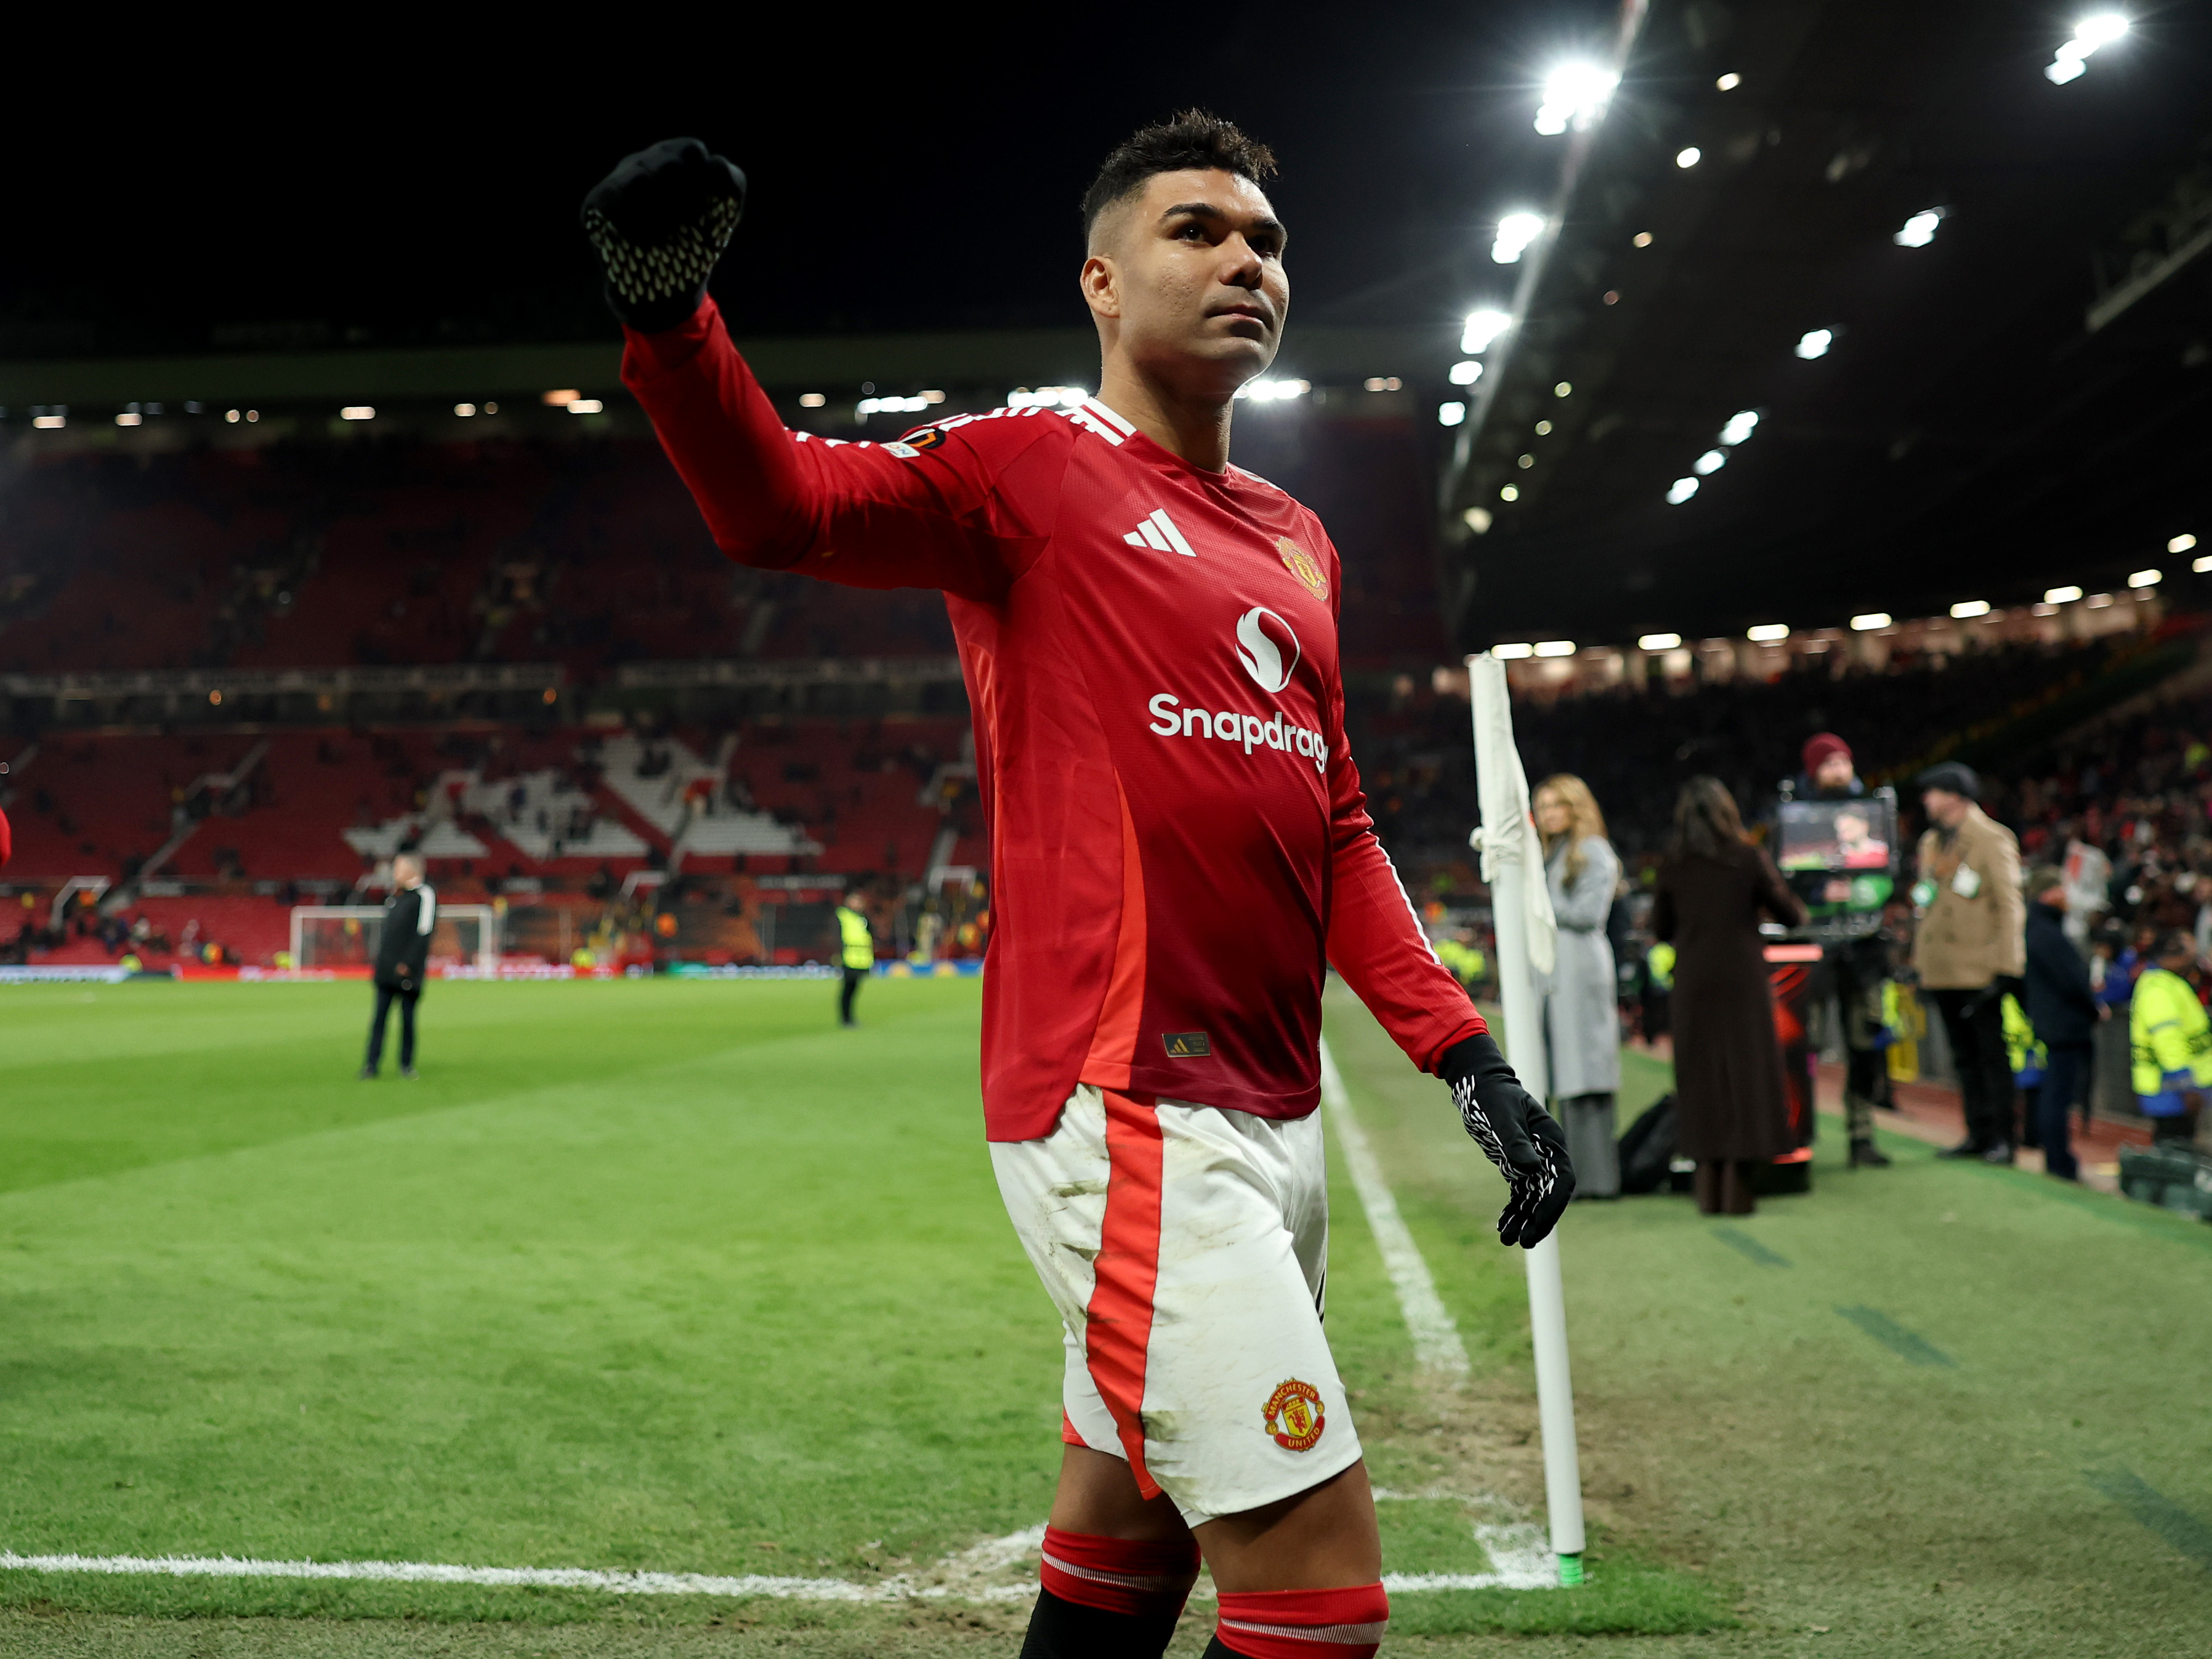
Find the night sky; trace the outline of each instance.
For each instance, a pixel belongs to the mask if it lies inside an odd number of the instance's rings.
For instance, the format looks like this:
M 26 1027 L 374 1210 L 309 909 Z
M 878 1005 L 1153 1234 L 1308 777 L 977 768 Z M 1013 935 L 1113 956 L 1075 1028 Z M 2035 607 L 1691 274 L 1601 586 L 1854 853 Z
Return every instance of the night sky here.
M 1344 321 L 1443 317 L 1461 306 L 1499 211 L 1547 195 L 1559 151 L 1528 125 L 1543 66 L 1610 40 L 1611 5 L 1523 3 L 1224 8 L 1217 21 L 1193 6 L 758 9 L 759 30 L 727 21 L 654 28 L 651 6 L 525 21 L 498 33 L 349 18 L 343 40 L 255 28 L 234 40 L 81 37 L 43 60 L 79 71 L 21 78 L 12 93 L 14 231 L 0 243 L 0 350 L 20 358 L 314 343 L 571 339 L 607 330 L 575 211 L 583 191 L 626 151 L 668 135 L 696 134 L 749 171 L 753 206 L 716 291 L 748 333 L 1076 324 L 1077 198 L 1105 151 L 1135 126 L 1196 102 L 1236 119 L 1277 150 L 1299 318 Z

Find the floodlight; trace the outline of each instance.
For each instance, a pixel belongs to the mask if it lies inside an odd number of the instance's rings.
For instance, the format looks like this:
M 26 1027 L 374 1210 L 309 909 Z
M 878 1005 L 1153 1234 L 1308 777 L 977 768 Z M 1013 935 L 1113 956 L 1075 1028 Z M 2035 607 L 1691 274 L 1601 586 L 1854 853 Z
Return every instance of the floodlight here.
M 1492 654 L 1498 659 L 1509 660 L 1526 659 L 1533 655 L 1534 648 L 1530 643 L 1519 643 L 1500 644 L 1493 646 Z
M 1718 434 L 1718 441 L 1723 446 L 1733 447 L 1743 443 L 1754 431 L 1761 416 L 1757 410 L 1746 410 L 1737 412 L 1729 418 Z
M 1889 613 L 1874 612 L 1854 616 L 1850 620 L 1850 627 L 1855 631 L 1872 631 L 1889 627 L 1893 620 Z
M 1649 652 L 1670 651 L 1680 647 L 1682 637 L 1677 633 L 1666 632 L 1650 634 L 1640 636 L 1638 642 L 1638 648 Z
M 2044 598 L 2045 604 L 2058 605 L 2081 600 L 2083 596 L 2083 589 L 2078 586 L 2069 585 L 2055 587 L 2045 592 Z
M 1952 618 L 1964 620 L 1989 615 L 1992 608 L 1989 601 L 1982 600 L 1970 600 L 1955 603 L 1949 607 L 1949 614 Z
M 1462 352 L 1470 356 L 1481 355 L 1512 324 L 1510 313 L 1499 310 L 1486 308 L 1469 313 L 1464 319 L 1461 347 Z
M 1829 350 L 1834 337 L 1833 331 L 1827 329 L 1816 329 L 1805 333 L 1794 349 L 1795 355 L 1800 358 L 1809 361 L 1825 356 Z
M 1471 386 L 1482 375 L 1484 366 L 1481 362 L 1469 359 L 1453 364 L 1448 374 L 1449 381 L 1455 386 Z
M 1667 491 L 1665 498 L 1669 504 L 1682 504 L 1692 497 L 1699 489 L 1699 480 L 1694 477 L 1685 477 L 1674 480 Z
M 1895 245 L 1909 247 L 1926 246 L 1934 240 L 1938 227 L 1948 211 L 1938 207 L 1924 210 L 1911 216 L 1892 238 Z
M 1727 455 L 1721 449 L 1711 449 L 1700 455 L 1693 464 L 1693 471 L 1701 476 L 1708 476 L 1725 465 L 1727 461 Z
M 1504 216 L 1498 221 L 1492 252 L 1492 261 L 1500 264 L 1517 263 L 1528 245 L 1544 230 L 1546 223 L 1543 216 L 1531 212 L 1516 212 Z
M 1465 421 L 1467 414 L 1467 404 L 1462 401 L 1449 401 L 1440 404 L 1437 411 L 1438 424 L 1446 427 L 1456 427 Z

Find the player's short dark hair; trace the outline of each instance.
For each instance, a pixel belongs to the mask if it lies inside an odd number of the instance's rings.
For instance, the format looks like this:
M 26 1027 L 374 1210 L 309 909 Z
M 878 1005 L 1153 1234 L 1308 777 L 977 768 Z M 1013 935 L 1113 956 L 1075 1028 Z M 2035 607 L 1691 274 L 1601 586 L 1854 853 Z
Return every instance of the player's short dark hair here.
M 1169 119 L 1139 129 L 1109 154 L 1082 198 L 1081 213 L 1086 240 L 1103 212 L 1139 191 L 1150 178 L 1159 173 L 1194 169 L 1226 171 L 1255 183 L 1274 175 L 1277 165 L 1271 151 L 1229 121 L 1200 108 L 1190 108 Z

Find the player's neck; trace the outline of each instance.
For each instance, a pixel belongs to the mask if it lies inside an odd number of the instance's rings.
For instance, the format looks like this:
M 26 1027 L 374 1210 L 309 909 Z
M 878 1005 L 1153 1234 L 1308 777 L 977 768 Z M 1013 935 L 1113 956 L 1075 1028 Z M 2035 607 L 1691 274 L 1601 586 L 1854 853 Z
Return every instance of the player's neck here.
M 1199 470 L 1218 473 L 1227 467 L 1232 405 L 1228 400 L 1194 399 L 1138 373 L 1131 364 L 1110 358 L 1103 365 L 1099 399 L 1157 444 Z

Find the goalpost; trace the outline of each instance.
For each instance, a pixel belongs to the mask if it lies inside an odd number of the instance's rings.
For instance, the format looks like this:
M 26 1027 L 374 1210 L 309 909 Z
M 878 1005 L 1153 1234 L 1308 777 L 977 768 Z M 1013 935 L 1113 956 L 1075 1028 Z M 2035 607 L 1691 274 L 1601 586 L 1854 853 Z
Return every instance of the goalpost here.
M 295 906 L 290 913 L 291 957 L 295 969 L 368 968 L 374 964 L 385 916 L 382 907 L 337 906 Z M 500 952 L 498 933 L 492 907 L 483 905 L 440 905 L 436 908 L 428 960 L 433 973 L 460 969 L 488 976 L 496 975 Z

